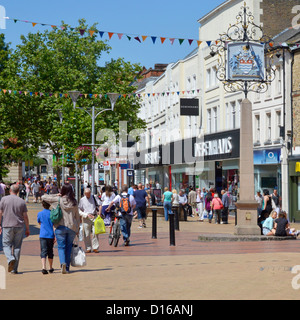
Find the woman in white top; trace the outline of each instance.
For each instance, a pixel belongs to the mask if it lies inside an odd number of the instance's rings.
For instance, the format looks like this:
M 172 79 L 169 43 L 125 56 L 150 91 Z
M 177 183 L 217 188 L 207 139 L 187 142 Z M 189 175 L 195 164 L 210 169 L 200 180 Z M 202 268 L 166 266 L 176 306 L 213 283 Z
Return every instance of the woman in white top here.
M 173 201 L 172 206 L 177 207 L 179 207 L 179 195 L 177 194 L 177 190 L 175 189 L 172 190 L 173 196 Z
M 113 191 L 111 186 L 106 186 L 105 188 L 105 192 L 103 193 L 101 197 L 102 205 L 100 209 L 102 215 L 104 216 L 104 220 L 105 226 L 110 226 L 111 222 L 112 210 L 113 212 L 114 208 L 113 206 L 108 212 L 107 210 L 110 204 L 114 199 L 115 198 L 115 194 Z

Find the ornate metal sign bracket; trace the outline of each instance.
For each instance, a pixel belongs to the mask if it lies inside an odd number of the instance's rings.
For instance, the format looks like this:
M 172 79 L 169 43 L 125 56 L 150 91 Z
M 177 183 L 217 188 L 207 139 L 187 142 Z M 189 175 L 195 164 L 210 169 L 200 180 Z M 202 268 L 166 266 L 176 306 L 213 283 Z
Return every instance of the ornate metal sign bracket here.
M 275 70 L 272 66 L 272 55 L 265 54 L 261 61 L 255 52 L 254 47 L 262 46 L 265 51 L 269 52 L 273 45 L 272 39 L 268 36 L 264 34 L 262 27 L 254 23 L 254 17 L 245 3 L 236 18 L 237 20 L 234 25 L 230 25 L 226 33 L 220 34 L 220 38 L 211 45 L 211 56 L 218 54 L 217 78 L 224 84 L 225 91 L 230 93 L 235 92 L 244 92 L 246 99 L 249 92 L 263 93 L 267 91 L 268 87 L 275 77 Z M 235 55 L 232 61 L 227 61 L 228 49 L 233 44 L 241 44 L 240 52 Z M 242 78 L 236 75 L 229 77 L 228 62 L 232 70 L 234 68 L 244 72 Z M 259 71 L 260 68 L 265 70 L 259 72 L 255 75 L 253 71 L 255 67 Z

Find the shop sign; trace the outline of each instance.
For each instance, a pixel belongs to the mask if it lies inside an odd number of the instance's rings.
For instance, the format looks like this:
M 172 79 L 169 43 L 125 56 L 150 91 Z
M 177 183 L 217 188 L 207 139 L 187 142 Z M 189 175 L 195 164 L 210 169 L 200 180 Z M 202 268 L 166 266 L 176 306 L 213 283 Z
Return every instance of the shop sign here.
M 265 69 L 264 44 L 256 43 L 234 42 L 228 44 L 227 49 L 227 80 L 232 81 L 261 81 L 265 79 L 264 71 Z
M 199 116 L 199 99 L 182 99 L 184 98 L 180 99 L 180 115 L 183 116 Z
M 281 149 L 266 149 L 264 150 L 255 150 L 254 153 L 254 163 L 255 165 L 266 164 L 276 164 L 280 163 Z
M 232 137 L 225 137 L 227 138 L 218 139 L 200 143 L 196 143 L 195 146 L 195 156 L 198 157 L 202 157 L 216 155 L 230 154 L 232 152 L 233 148 L 232 141 Z

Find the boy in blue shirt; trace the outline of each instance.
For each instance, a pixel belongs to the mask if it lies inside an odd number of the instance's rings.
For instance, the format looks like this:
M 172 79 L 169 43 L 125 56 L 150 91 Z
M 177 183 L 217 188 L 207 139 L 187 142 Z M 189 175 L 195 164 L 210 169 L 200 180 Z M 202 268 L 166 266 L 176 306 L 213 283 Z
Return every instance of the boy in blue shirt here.
M 53 250 L 54 242 L 55 238 L 54 233 L 52 221 L 50 219 L 50 205 L 44 201 L 42 203 L 44 210 L 38 213 L 37 220 L 37 221 L 40 225 L 40 242 L 41 250 L 42 268 L 42 273 L 44 274 L 48 274 L 48 271 L 46 269 L 46 259 L 48 255 L 49 267 L 50 267 L 49 272 L 52 273 L 54 272 L 53 265 L 53 256 L 54 258 Z

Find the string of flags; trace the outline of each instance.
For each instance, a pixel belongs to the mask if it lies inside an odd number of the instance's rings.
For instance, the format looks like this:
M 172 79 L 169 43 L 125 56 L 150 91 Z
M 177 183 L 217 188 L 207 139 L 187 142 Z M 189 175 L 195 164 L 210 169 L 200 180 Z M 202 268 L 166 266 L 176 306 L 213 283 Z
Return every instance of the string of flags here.
M 185 41 L 190 45 L 196 42 L 199 47 L 203 41 L 199 41 L 198 39 L 186 38 L 178 38 L 174 37 L 174 38 L 158 36 L 141 35 L 124 33 L 105 31 L 90 29 L 86 30 L 86 29 L 70 27 L 71 31 L 76 30 L 80 33 L 81 36 L 88 35 L 93 36 L 98 33 L 101 38 L 105 35 L 109 36 L 108 37 L 110 41 L 114 35 L 120 40 L 126 37 L 130 41 L 133 39 L 140 43 L 144 42 L 147 38 L 151 39 L 153 44 L 159 43 L 164 44 L 168 39 L 172 46 L 177 41 L 181 46 Z M 58 25 L 35 22 L 26 20 L 22 20 L 13 18 L 5 17 L 5 19 L 13 21 L 15 23 L 19 22 L 31 24 L 33 28 L 37 25 L 42 25 L 40 26 L 55 28 L 59 28 L 63 30 L 67 27 L 63 25 Z M 207 45 L 210 46 L 212 41 L 206 41 Z
M 106 35 L 110 41 L 113 37 L 117 37 L 120 40 L 124 38 L 128 39 L 130 41 L 133 39 L 140 43 L 144 42 L 149 38 L 154 45 L 158 43 L 163 44 L 168 42 L 172 45 L 177 42 L 181 46 L 184 42 L 189 44 L 190 46 L 194 43 L 199 46 L 204 42 L 209 48 L 213 44 L 218 44 L 218 39 L 217 41 L 213 40 L 202 40 L 190 38 L 185 38 L 156 36 L 144 35 L 132 34 L 116 32 L 106 31 L 91 29 L 84 29 L 76 27 L 69 27 L 72 31 L 74 30 L 79 32 L 81 36 L 88 35 L 93 36 L 97 33 L 102 38 Z M 5 17 L 5 19 L 12 21 L 15 23 L 20 22 L 30 24 L 34 27 L 37 25 L 42 25 L 40 26 L 55 28 L 59 28 L 63 30 L 67 27 L 63 25 L 58 25 L 36 22 L 31 21 L 27 20 L 23 20 L 14 18 Z M 285 43 L 279 43 L 279 46 L 285 46 L 287 45 L 291 47 L 294 46 L 300 47 L 300 43 L 296 42 L 292 42 L 288 43 L 284 42 Z M 268 44 L 272 47 L 275 44 L 272 42 Z
M 128 98 L 132 97 L 139 98 L 143 98 L 148 97 L 148 98 L 157 96 L 157 97 L 161 96 L 180 95 L 188 95 L 198 93 L 200 92 L 200 88 L 196 90 L 180 91 L 170 91 L 158 93 L 139 93 L 121 94 L 120 93 L 119 98 Z M 5 94 L 9 94 L 18 95 L 16 94 L 23 95 L 33 97 L 46 97 L 65 98 L 69 98 L 69 93 L 45 93 L 41 92 L 23 91 L 14 90 L 0 89 L 0 94 L 7 95 Z M 93 99 L 100 98 L 108 98 L 108 94 L 80 94 L 80 97 L 87 99 L 90 98 L 95 98 Z

